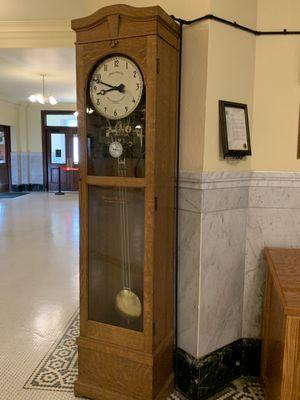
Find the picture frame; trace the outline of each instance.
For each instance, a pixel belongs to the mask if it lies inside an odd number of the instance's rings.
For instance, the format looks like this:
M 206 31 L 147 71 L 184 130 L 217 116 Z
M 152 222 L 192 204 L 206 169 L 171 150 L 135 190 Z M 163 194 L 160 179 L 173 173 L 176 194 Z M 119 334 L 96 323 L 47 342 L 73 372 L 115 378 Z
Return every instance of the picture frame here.
M 224 158 L 228 157 L 241 158 L 252 155 L 251 147 L 250 134 L 247 104 L 237 103 L 223 100 L 219 100 L 219 111 L 220 133 Z

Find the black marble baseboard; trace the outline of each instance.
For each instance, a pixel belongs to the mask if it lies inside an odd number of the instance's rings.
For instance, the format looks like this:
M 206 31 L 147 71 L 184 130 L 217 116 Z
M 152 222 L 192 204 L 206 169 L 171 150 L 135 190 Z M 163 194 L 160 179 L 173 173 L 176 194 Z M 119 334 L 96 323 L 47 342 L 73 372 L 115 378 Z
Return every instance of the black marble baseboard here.
M 33 191 L 36 192 L 45 191 L 44 185 L 42 184 L 24 184 L 20 185 L 12 185 L 12 191 L 15 192 L 29 192 Z
M 175 352 L 175 380 L 176 388 L 191 400 L 203 400 L 213 395 L 221 390 L 233 380 L 243 376 L 260 376 L 261 339 L 241 339 L 230 344 L 207 355 L 200 359 L 195 358 L 182 350 L 178 348 Z

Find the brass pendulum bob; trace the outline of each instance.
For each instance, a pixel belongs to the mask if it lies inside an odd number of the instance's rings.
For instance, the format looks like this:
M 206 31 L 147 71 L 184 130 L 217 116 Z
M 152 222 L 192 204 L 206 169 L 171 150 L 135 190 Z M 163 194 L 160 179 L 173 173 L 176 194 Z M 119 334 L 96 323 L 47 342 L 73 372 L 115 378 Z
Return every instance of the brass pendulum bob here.
M 125 317 L 134 319 L 140 317 L 142 312 L 142 306 L 139 298 L 134 292 L 129 289 L 121 289 L 123 290 L 119 291 L 116 297 L 116 306 L 120 313 Z

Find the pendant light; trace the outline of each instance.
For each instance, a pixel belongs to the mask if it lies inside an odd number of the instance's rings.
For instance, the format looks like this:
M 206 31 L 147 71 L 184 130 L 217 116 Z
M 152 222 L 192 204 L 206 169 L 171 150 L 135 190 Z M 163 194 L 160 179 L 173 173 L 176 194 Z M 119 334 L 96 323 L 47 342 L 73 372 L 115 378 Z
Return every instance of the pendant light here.
M 48 103 L 52 105 L 54 105 L 58 104 L 58 102 L 54 96 L 49 96 L 45 95 L 45 80 L 46 74 L 41 74 L 42 80 L 42 94 L 39 93 L 33 94 L 27 98 L 33 103 L 37 102 L 41 104 L 45 104 Z

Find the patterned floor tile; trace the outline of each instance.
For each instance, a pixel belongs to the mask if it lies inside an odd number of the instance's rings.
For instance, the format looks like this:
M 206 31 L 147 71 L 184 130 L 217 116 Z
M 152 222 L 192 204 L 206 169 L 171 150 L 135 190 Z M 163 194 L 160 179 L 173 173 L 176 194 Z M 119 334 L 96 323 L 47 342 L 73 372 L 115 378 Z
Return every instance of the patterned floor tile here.
M 78 312 L 77 310 L 71 319 L 63 335 L 53 346 L 24 385 L 24 389 L 37 389 L 44 390 L 67 391 L 73 391 L 73 387 L 78 373 L 78 361 L 76 339 L 79 334 L 79 323 Z
M 25 384 L 23 389 L 35 389 L 49 391 L 72 392 L 74 383 L 76 379 L 78 370 L 77 361 L 77 352 L 76 339 L 79 333 L 79 325 L 78 312 L 76 312 L 69 322 L 62 337 L 54 344 L 48 353 L 40 363 Z M 264 396 L 262 387 L 258 379 L 252 378 L 242 378 L 233 382 L 220 393 L 212 397 L 210 400 L 263 400 Z M 174 391 L 167 400 L 185 400 L 184 396 Z

